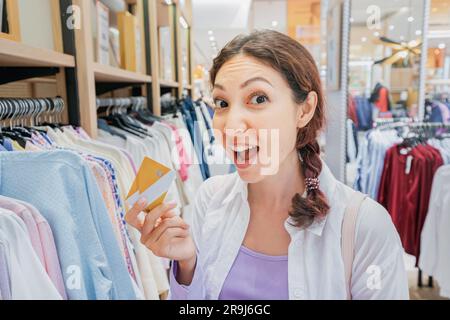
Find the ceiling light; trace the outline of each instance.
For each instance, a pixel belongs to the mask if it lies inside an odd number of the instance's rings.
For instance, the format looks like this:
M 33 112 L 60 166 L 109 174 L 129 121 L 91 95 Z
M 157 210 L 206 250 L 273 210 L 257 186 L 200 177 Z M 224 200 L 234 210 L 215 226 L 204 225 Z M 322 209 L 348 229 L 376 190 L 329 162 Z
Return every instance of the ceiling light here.
M 402 13 L 407 12 L 409 11 L 409 7 L 403 6 L 405 7 L 402 7 L 400 8 L 400 12 L 404 12 Z
M 422 33 L 422 31 L 420 30 L 416 30 L 415 33 L 416 35 L 420 36 Z
M 436 12 L 439 10 L 435 7 L 433 7 L 432 10 L 432 12 Z
M 376 33 L 375 31 L 373 35 L 376 37 L 379 37 L 380 35 L 380 34 L 377 30 Z
M 209 30 L 208 33 L 208 35 L 211 35 L 209 36 L 213 35 L 213 31 L 211 30 Z
M 350 17 L 350 23 L 353 23 L 354 22 L 354 18 L 352 17 Z
M 367 40 L 367 38 L 366 37 L 362 37 L 361 40 L 362 42 L 366 42 Z
M 393 25 L 389 25 L 389 30 L 394 30 L 395 26 Z
M 277 27 L 278 25 L 278 21 L 274 20 L 275 21 L 272 21 L 271 25 L 272 23 L 272 27 Z
M 414 17 L 412 16 L 410 16 L 407 18 L 408 22 L 413 22 L 414 21 Z
M 215 37 L 214 36 L 210 36 L 209 39 L 212 43 L 213 42 L 215 41 Z
M 440 43 L 438 46 L 439 49 L 443 49 L 446 48 L 446 44 L 444 43 Z

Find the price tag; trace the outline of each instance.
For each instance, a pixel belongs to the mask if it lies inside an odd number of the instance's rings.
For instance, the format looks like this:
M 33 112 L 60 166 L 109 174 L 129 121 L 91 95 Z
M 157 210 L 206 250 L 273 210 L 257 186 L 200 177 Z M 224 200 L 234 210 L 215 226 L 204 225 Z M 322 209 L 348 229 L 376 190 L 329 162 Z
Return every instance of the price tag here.
M 405 173 L 405 174 L 409 175 L 410 174 L 413 158 L 413 156 L 411 155 L 409 155 L 406 160 Z

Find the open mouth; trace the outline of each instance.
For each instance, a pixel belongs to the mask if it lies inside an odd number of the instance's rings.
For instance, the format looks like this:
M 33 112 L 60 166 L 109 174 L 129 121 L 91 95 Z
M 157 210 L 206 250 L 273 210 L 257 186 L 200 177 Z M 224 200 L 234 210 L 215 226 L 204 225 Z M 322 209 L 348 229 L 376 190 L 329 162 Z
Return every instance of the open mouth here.
M 234 157 L 234 161 L 235 165 L 239 168 L 243 168 L 256 163 L 257 156 L 259 151 L 259 146 L 252 146 L 246 145 L 248 146 L 232 146 L 231 149 L 233 151 Z

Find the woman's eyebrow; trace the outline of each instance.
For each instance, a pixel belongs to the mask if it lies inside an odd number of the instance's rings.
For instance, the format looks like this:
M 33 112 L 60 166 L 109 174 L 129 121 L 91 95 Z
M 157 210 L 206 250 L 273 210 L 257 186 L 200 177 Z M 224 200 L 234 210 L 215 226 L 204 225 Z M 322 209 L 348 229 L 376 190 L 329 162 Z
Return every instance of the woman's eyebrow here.
M 247 80 L 242 84 L 241 84 L 240 88 L 242 89 L 249 85 L 250 83 L 258 81 L 262 81 L 267 83 L 268 84 L 272 87 L 274 86 L 266 79 L 262 77 L 254 77 Z
M 264 82 L 268 84 L 272 87 L 274 86 L 266 79 L 262 77 L 254 77 L 245 81 L 240 87 L 242 89 L 244 88 L 253 82 L 260 81 Z M 216 88 L 225 91 L 225 89 L 223 85 L 216 83 L 215 85 L 214 83 L 214 88 Z

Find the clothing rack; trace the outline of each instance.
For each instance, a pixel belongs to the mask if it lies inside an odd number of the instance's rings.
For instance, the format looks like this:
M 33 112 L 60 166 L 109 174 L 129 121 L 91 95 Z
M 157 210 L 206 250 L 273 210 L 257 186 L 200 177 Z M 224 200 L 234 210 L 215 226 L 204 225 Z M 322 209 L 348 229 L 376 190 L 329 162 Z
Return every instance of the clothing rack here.
M 425 122 L 416 122 L 409 118 L 401 119 L 382 119 L 385 120 L 392 120 L 390 121 L 381 121 L 379 122 L 385 122 L 378 125 L 376 129 L 384 130 L 404 128 L 425 129 L 450 129 L 450 123 Z M 423 287 L 422 271 L 419 267 L 418 274 L 418 287 Z M 433 287 L 433 276 L 428 276 L 428 282 L 427 287 Z
M 398 121 L 394 122 L 386 123 L 379 126 L 378 128 L 382 130 L 387 129 L 394 129 L 403 127 L 416 128 L 426 128 L 424 129 L 433 128 L 437 128 L 435 129 L 444 128 L 449 129 L 450 127 L 450 123 L 425 122 L 414 122 L 410 120 L 409 121 L 409 122 Z
M 65 108 L 65 101 L 60 97 L 56 97 L 54 98 L 0 98 L 0 121 L 9 120 L 9 125 L 12 129 L 13 126 L 23 126 L 27 120 L 32 127 L 43 122 L 61 123 L 61 115 Z

